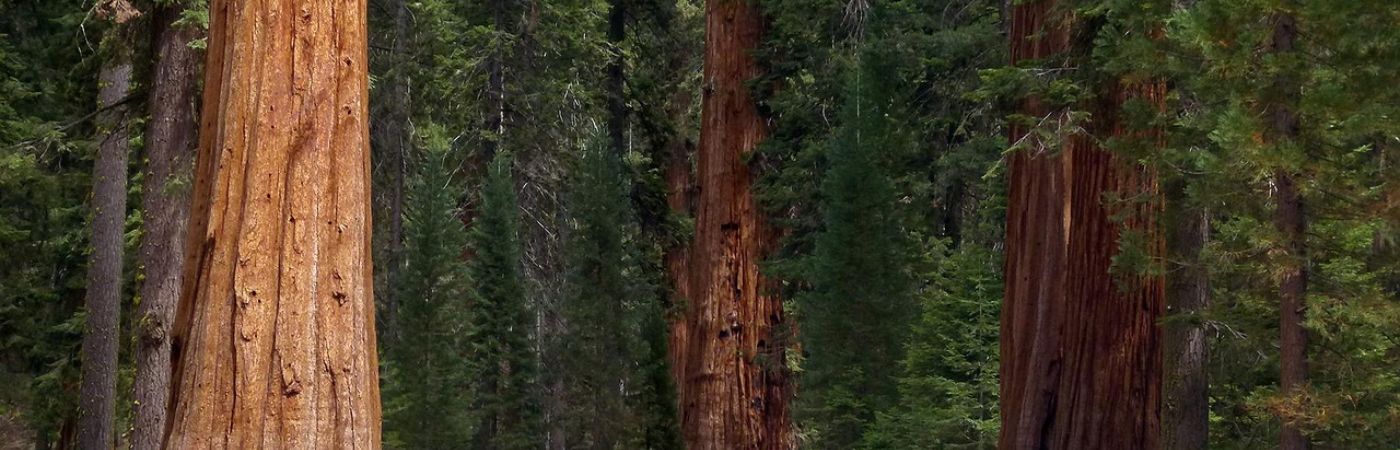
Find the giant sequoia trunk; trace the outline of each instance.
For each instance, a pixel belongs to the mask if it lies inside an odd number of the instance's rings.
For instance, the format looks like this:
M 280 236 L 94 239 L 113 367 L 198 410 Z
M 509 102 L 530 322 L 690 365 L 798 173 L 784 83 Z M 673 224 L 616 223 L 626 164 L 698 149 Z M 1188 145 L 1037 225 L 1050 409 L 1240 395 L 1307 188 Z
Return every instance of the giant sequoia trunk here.
M 370 253 L 369 150 L 367 140 L 367 63 L 364 0 L 256 2 L 244 0 L 215 0 L 210 6 L 211 20 L 199 154 L 187 252 L 186 280 L 176 319 L 174 341 L 175 374 L 166 448 L 379 448 L 380 418 Z
M 1060 148 L 1032 148 L 1011 155 L 1007 233 L 1006 290 L 1001 329 L 1001 449 L 1151 449 L 1159 447 L 1158 415 L 1162 357 L 1158 321 L 1163 309 L 1163 280 L 1157 276 L 1109 273 L 1124 231 L 1142 232 L 1148 256 L 1162 256 L 1162 241 L 1152 227 L 1159 204 L 1154 176 L 1098 147 L 1091 136 L 1079 135 L 1068 137 Z M 1069 31 L 1052 0 L 1042 0 L 1013 6 L 1010 33 L 1012 62 L 1044 58 L 1070 50 Z M 1162 85 L 1100 86 L 1089 132 L 1101 137 L 1128 133 L 1115 112 L 1123 100 L 1135 96 L 1161 105 Z M 1038 117 L 1058 113 L 1030 98 L 1024 112 Z M 1012 143 L 1026 138 L 1026 129 L 1017 127 L 1011 132 Z M 1117 204 L 1105 203 L 1106 196 L 1139 200 Z
M 170 329 L 181 289 L 183 270 L 183 243 L 189 211 L 189 181 L 197 143 L 196 100 L 200 51 L 188 45 L 202 34 L 198 26 L 177 24 L 185 10 L 182 2 L 157 7 L 154 16 L 155 25 L 153 47 L 158 59 L 153 69 L 148 104 L 150 115 L 145 138 L 147 144 L 142 202 L 144 231 L 141 238 L 139 258 L 144 277 L 140 290 L 141 299 L 136 312 L 136 367 L 133 388 L 134 412 L 131 443 L 134 449 L 158 449 L 165 431 L 166 410 L 170 389 Z
M 685 379 L 687 372 L 687 359 L 683 357 L 689 344 L 688 319 L 693 309 L 690 278 L 690 242 L 673 242 L 665 249 L 664 260 L 665 271 L 671 284 L 669 326 L 667 355 L 671 378 L 676 386 L 678 404 L 684 397 Z M 667 188 L 666 201 L 670 213 L 683 217 L 694 217 L 696 201 L 692 157 L 695 153 L 695 141 L 686 136 L 681 126 L 677 125 L 666 133 L 668 137 L 663 149 L 663 156 L 665 163 L 664 176 Z M 676 124 L 684 123 L 688 110 L 693 107 L 694 95 L 686 89 L 677 88 L 668 104 L 667 115 Z M 681 73 L 685 70 L 687 59 L 682 51 L 672 51 L 669 65 L 673 73 Z
M 94 163 L 91 234 L 92 252 L 88 269 L 85 302 L 86 319 L 81 351 L 82 369 L 79 433 L 79 443 L 82 449 L 106 449 L 114 444 L 119 311 L 123 269 L 124 227 L 126 215 L 127 169 L 129 145 L 127 96 L 131 86 L 132 69 L 131 50 L 125 46 L 127 22 L 136 14 L 124 0 L 103 4 L 104 14 L 113 23 L 106 46 L 109 55 L 99 74 L 99 111 L 95 123 L 99 134 L 98 148 Z
M 755 2 L 744 0 L 708 0 L 701 137 L 695 183 L 697 188 L 695 234 L 687 262 L 671 261 L 672 274 L 680 266 L 689 266 L 679 292 L 687 296 L 684 324 L 677 329 L 675 345 L 683 432 L 686 447 L 693 450 L 786 449 L 793 446 L 788 407 L 790 390 L 782 343 L 784 322 L 781 300 L 772 293 L 768 282 L 759 272 L 759 264 L 772 245 L 776 234 L 764 221 L 751 191 L 753 177 L 745 158 L 767 134 L 766 125 L 746 84 L 760 74 L 753 53 L 760 42 L 764 24 Z

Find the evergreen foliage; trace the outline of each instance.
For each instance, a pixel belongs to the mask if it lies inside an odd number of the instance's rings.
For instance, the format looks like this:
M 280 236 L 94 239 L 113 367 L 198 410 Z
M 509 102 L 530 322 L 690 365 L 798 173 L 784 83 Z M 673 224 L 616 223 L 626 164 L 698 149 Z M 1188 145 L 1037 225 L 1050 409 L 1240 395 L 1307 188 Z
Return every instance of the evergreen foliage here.
M 852 11 L 839 2 L 775 2 L 774 33 L 766 50 L 777 60 L 773 74 L 785 87 L 766 99 L 778 120 L 774 134 L 759 159 L 773 170 L 765 173 L 760 197 L 789 231 L 779 256 L 770 262 L 769 271 L 784 278 L 795 301 L 803 352 L 797 416 L 805 444 L 821 448 L 938 448 L 994 442 L 996 434 L 996 351 L 1000 276 L 999 261 L 1004 191 L 997 164 L 1004 141 L 994 106 L 973 95 L 981 89 L 978 69 L 994 67 L 1005 57 L 996 1 L 887 2 Z M 966 359 L 932 352 L 948 343 L 952 334 Z M 953 289 L 976 273 L 977 288 Z M 843 105 L 839 114 L 825 111 L 832 104 Z
M 563 361 L 562 374 L 569 406 L 566 422 L 572 441 L 566 443 L 569 448 L 592 449 L 636 448 L 675 448 L 674 425 L 674 407 L 668 395 L 671 386 L 666 382 L 664 330 L 659 302 L 639 263 L 639 231 L 629 204 L 620 156 L 595 143 L 581 152 L 569 197 L 574 217 L 566 247 L 569 264 L 568 287 L 562 315 L 567 325 L 559 347 Z
M 800 336 L 806 360 L 803 366 L 800 418 L 805 418 L 808 445 L 814 448 L 850 448 L 857 444 L 878 413 L 898 404 L 897 380 L 905 336 L 914 308 L 911 264 L 915 247 L 903 229 L 887 155 L 905 153 L 908 142 L 893 121 L 901 115 L 888 88 L 894 83 L 878 52 L 869 52 L 857 61 L 836 139 L 832 143 L 821 194 L 824 229 L 816 236 L 814 254 L 806 261 L 811 289 L 796 299 L 798 319 L 807 331 Z
M 87 206 L 91 187 L 92 127 L 84 118 L 95 104 L 96 74 L 95 44 L 74 32 L 85 17 L 84 5 L 77 1 L 21 2 L 0 0 L 0 258 L 7 262 L 0 266 L 0 416 L 34 433 L 15 440 L 45 446 L 72 436 L 78 398 L 79 348 L 83 323 L 81 312 L 88 247 Z M 88 26 L 89 37 L 101 36 L 101 26 Z
M 1180 50 L 1175 77 L 1197 103 L 1187 104 L 1175 135 L 1209 150 L 1209 157 L 1197 162 L 1204 175 L 1194 188 L 1195 198 L 1221 213 L 1208 254 L 1218 302 L 1205 319 L 1216 332 L 1212 341 L 1211 394 L 1212 448 L 1273 448 L 1280 419 L 1295 423 L 1316 446 L 1333 448 L 1385 448 L 1400 437 L 1394 406 L 1400 399 L 1393 368 L 1400 366 L 1393 332 L 1400 305 L 1392 285 L 1394 264 L 1375 264 L 1386 255 L 1386 243 L 1395 241 L 1395 206 L 1386 194 L 1399 178 L 1387 156 L 1397 134 L 1395 70 L 1400 63 L 1397 31 L 1374 21 L 1400 13 L 1400 6 L 1392 2 L 1238 1 L 1203 0 L 1173 15 L 1168 35 Z M 1278 389 L 1278 321 L 1277 270 L 1286 262 L 1275 252 L 1281 236 L 1270 223 L 1274 201 L 1272 173 L 1292 172 L 1306 203 L 1309 286 L 1306 305 L 1310 381 L 1300 396 L 1283 396 Z M 1282 95 L 1275 81 L 1284 78 L 1301 87 L 1296 108 L 1300 128 L 1296 140 L 1268 140 L 1272 103 Z M 1265 54 L 1277 15 L 1287 13 L 1297 21 L 1299 51 L 1288 54 Z
M 1210 449 L 1276 448 L 1281 420 L 1293 422 L 1319 448 L 1392 448 L 1400 431 L 1400 125 L 1400 2 L 1389 0 L 1056 0 L 1056 19 L 1071 22 L 1075 52 L 1008 67 L 1004 15 L 1020 0 L 747 0 L 758 2 L 768 22 L 759 56 L 765 76 L 750 82 L 772 134 L 749 160 L 762 208 L 781 237 L 763 268 L 797 320 L 788 366 L 800 376 L 793 410 L 804 448 L 950 449 L 995 447 L 998 431 L 998 339 L 1006 194 L 1003 156 L 1029 147 L 1006 142 L 1008 125 L 1024 126 L 1045 144 L 1086 136 L 1100 121 L 1095 101 L 1103 87 L 1162 82 L 1169 89 L 1164 110 L 1127 98 L 1113 123 L 1131 132 L 1097 143 L 1182 189 L 1162 216 L 1206 209 L 1212 223 L 1204 256 L 1213 304 L 1203 312 L 1164 320 L 1202 324 L 1209 338 Z M 376 290 L 400 298 L 397 332 L 380 340 L 386 448 L 681 448 L 675 384 L 667 365 L 669 322 L 683 304 L 671 298 L 662 255 L 688 235 L 689 219 L 667 207 L 668 164 L 695 146 L 707 80 L 701 80 L 705 0 L 370 1 L 371 123 L 383 125 L 393 111 L 410 143 L 401 272 L 392 285 L 386 275 L 391 208 L 384 207 L 396 173 L 374 136 Z M 105 25 L 91 17 L 94 2 L 0 0 L 0 262 L 0 431 L 21 427 L 20 443 L 52 449 L 71 440 L 75 424 L 91 178 L 97 72 Z M 1275 173 L 1292 174 L 1305 201 L 1309 381 L 1299 395 L 1282 395 L 1279 374 L 1279 272 L 1293 261 L 1278 251 L 1283 237 L 1273 224 Z M 622 62 L 624 149 L 597 143 L 598 125 L 615 119 L 607 68 L 616 54 Z M 1149 259 L 1139 235 L 1121 241 L 1115 271 L 1175 273 L 1176 262 Z M 1285 85 L 1297 87 L 1298 134 L 1289 140 L 1270 135 L 1272 114 Z M 1298 21 L 1297 52 L 1269 52 L 1276 18 L 1287 14 Z M 1052 123 L 1015 113 L 1032 96 L 1065 120 Z M 132 43 L 138 87 L 151 70 L 138 38 Z M 609 11 L 624 8 L 624 38 L 609 36 Z M 504 103 L 497 110 L 489 94 L 497 62 Z M 121 391 L 132 366 L 124 353 L 117 371 Z M 398 4 L 409 11 L 406 30 L 394 29 Z M 207 10 L 192 7 L 185 21 L 207 22 Z M 132 0 L 142 12 L 156 2 L 195 0 Z M 132 266 L 123 283 L 140 282 Z
M 384 348 L 384 374 L 382 378 L 385 422 L 384 441 L 388 447 L 410 449 L 456 449 L 472 437 L 471 408 L 472 379 L 468 377 L 468 326 L 474 322 L 468 319 L 467 309 L 473 286 L 461 254 L 468 241 L 468 233 L 457 216 L 456 181 L 453 176 L 458 164 L 448 151 L 440 130 L 430 129 L 409 189 L 405 217 L 406 264 L 400 292 L 400 318 L 403 324 L 399 337 Z
M 475 295 L 469 304 L 469 326 L 467 330 L 468 379 L 473 383 L 471 409 L 474 431 L 471 448 L 509 450 L 538 448 L 542 437 L 537 354 L 531 342 L 535 326 L 535 314 L 526 300 L 521 268 L 516 196 L 512 180 L 511 153 L 499 153 L 492 162 L 482 188 L 480 214 L 469 231 L 470 271 Z
M 998 356 L 999 311 L 1002 295 L 1001 256 L 985 246 L 964 246 L 947 258 L 934 278 L 935 283 L 920 296 L 921 313 L 909 336 L 898 383 L 900 403 L 882 414 L 863 438 L 861 447 L 872 449 L 986 449 L 995 447 L 999 430 L 998 391 Z

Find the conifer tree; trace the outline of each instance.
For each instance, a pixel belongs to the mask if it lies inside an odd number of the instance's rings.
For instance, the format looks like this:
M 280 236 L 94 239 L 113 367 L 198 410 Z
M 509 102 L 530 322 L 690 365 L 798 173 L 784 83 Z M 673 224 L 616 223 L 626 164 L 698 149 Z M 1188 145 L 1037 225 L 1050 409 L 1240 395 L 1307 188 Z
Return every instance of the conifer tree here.
M 1211 342 L 1211 404 L 1233 406 L 1211 409 L 1210 447 L 1265 441 L 1282 448 L 1385 448 L 1400 434 L 1400 429 L 1382 419 L 1400 393 L 1390 379 L 1399 354 L 1395 339 L 1377 336 L 1374 325 L 1396 315 L 1397 306 L 1380 281 L 1384 270 L 1363 269 L 1375 236 L 1393 236 L 1393 221 L 1386 220 L 1385 175 L 1377 159 L 1396 135 L 1396 68 L 1400 66 L 1399 31 L 1379 23 L 1400 12 L 1400 4 L 1384 1 L 1246 1 L 1198 0 L 1179 14 L 1169 37 L 1183 49 L 1181 87 L 1206 100 L 1181 130 L 1207 140 L 1219 156 L 1206 160 L 1202 190 L 1220 212 L 1211 225 L 1212 242 L 1206 253 L 1213 285 L 1222 285 L 1207 317 L 1220 332 Z
M 803 428 L 813 448 L 847 449 L 860 442 L 866 429 L 874 422 L 876 415 L 896 405 L 899 364 L 903 358 L 903 344 L 914 307 L 909 269 L 912 245 L 901 226 L 888 155 L 901 153 L 908 143 L 893 121 L 899 116 L 891 90 L 894 83 L 880 53 L 860 48 L 855 51 L 865 53 L 854 68 L 841 119 L 843 124 L 829 150 L 829 166 L 822 184 L 824 231 L 816 237 L 815 251 L 809 262 L 812 290 L 796 300 L 804 354 L 800 410 Z
M 170 336 L 175 307 L 179 300 L 184 268 L 184 242 L 189 211 L 189 193 L 198 138 L 197 98 L 203 53 L 193 46 L 204 34 L 204 25 L 199 19 L 204 7 L 183 0 L 159 3 L 153 11 L 153 55 L 156 59 L 151 70 L 147 108 L 150 116 L 143 139 L 146 145 L 142 190 L 142 230 L 138 264 L 141 272 L 140 300 L 136 307 L 134 325 L 136 362 L 132 392 L 133 414 L 131 440 L 132 449 L 157 448 L 163 440 L 169 394 L 171 358 Z
M 216 0 L 210 3 L 210 23 L 198 152 L 186 244 L 186 269 L 172 337 L 173 385 L 165 448 L 297 448 L 323 446 L 369 448 L 381 444 L 381 414 L 372 278 L 368 120 L 368 75 L 365 0 L 328 3 L 299 0 L 275 3 Z
M 86 291 L 85 274 L 91 248 L 89 244 L 94 146 L 92 114 L 96 108 L 100 54 L 76 50 L 94 43 L 97 22 L 89 14 L 93 3 L 71 0 L 24 2 L 0 0 L 0 261 L 0 317 L 0 400 L 11 423 L 25 428 L 14 440 L 22 446 L 31 437 L 34 448 L 71 447 L 75 444 L 79 396 L 80 348 L 84 323 L 81 311 Z M 78 23 L 88 24 L 89 35 L 74 32 Z
M 384 386 L 385 410 L 385 444 L 391 448 L 418 449 L 455 449 L 471 438 L 470 391 L 465 346 L 470 323 L 466 314 L 471 285 L 466 264 L 461 257 L 461 249 L 467 245 L 467 231 L 456 216 L 457 202 L 454 173 L 460 163 L 449 156 L 447 142 L 434 133 L 428 133 L 429 142 L 419 159 L 407 193 L 404 223 L 406 259 L 401 285 L 392 287 L 399 290 L 399 317 L 404 321 L 398 338 L 386 346 Z
M 496 153 L 482 187 L 479 215 L 473 222 L 468 245 L 474 253 L 470 261 L 470 271 L 476 292 L 469 307 L 468 354 L 469 378 L 473 384 L 472 406 L 474 433 L 470 448 L 482 449 L 519 450 L 539 448 L 542 431 L 536 354 L 532 344 L 535 315 L 526 299 L 520 266 L 520 241 L 518 235 L 517 204 L 511 173 L 511 152 Z
M 1161 204 L 1155 173 L 1139 162 L 1160 147 L 1159 132 L 1136 118 L 1161 110 L 1165 85 L 1139 73 L 1124 73 L 1100 55 L 1100 48 L 1125 39 L 1135 43 L 1155 34 L 1159 23 L 1128 14 L 1138 10 L 1096 9 L 1066 0 L 1036 0 L 1011 6 L 1009 25 L 1012 64 L 1040 87 L 1020 100 L 1019 112 L 1011 121 L 1004 300 L 1002 310 L 1000 374 L 1001 448 L 1157 448 L 1160 438 L 1161 333 L 1157 326 L 1164 308 L 1164 278 L 1156 267 L 1165 249 L 1155 218 Z
M 997 412 L 998 316 L 1001 297 L 1000 255 L 983 246 L 967 246 L 957 250 L 940 264 L 932 285 L 920 297 L 921 312 L 908 337 L 907 352 L 898 382 L 900 404 L 881 415 L 877 423 L 863 438 L 863 449 L 982 449 L 995 447 L 999 428 Z
M 110 447 L 115 443 L 116 397 L 120 309 L 122 292 L 128 176 L 130 110 L 126 105 L 133 82 L 134 37 L 141 12 L 124 0 L 100 3 L 97 11 L 109 27 L 101 45 L 104 57 L 99 77 L 98 113 L 96 122 L 98 147 L 94 162 L 92 209 L 92 253 L 90 261 L 85 305 L 86 319 L 82 350 L 82 377 L 79 442 L 82 447 L 94 449 Z
M 676 421 L 674 394 L 666 363 L 666 323 L 656 280 L 649 279 L 643 259 L 648 253 L 630 203 L 620 154 L 596 145 L 585 148 L 576 167 L 569 197 L 574 217 L 566 247 L 569 266 L 567 293 L 562 312 L 567 328 L 557 347 L 564 365 L 556 370 L 563 376 L 569 409 L 565 410 L 566 448 L 612 449 L 617 448 L 679 449 L 680 437 Z
M 637 312 L 644 302 L 634 252 L 629 248 L 637 242 L 621 174 L 619 155 L 594 145 L 581 154 L 570 197 L 573 207 L 574 223 L 567 244 L 569 266 L 568 287 L 563 312 L 566 328 L 560 347 L 567 399 L 570 403 L 568 423 L 569 448 L 606 449 L 635 445 L 641 419 L 628 399 L 636 393 L 641 353 Z

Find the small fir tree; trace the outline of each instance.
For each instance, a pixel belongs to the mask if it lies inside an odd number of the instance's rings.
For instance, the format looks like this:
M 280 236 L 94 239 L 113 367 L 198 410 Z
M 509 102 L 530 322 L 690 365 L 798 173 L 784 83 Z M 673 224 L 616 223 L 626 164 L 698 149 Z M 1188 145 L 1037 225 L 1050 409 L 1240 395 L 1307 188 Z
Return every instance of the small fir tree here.
M 569 267 L 567 297 L 562 308 L 567 329 L 558 346 L 564 364 L 560 369 L 569 405 L 565 419 L 569 448 L 592 449 L 634 448 L 661 449 L 679 447 L 674 410 L 674 399 L 666 364 L 665 320 L 654 282 L 647 277 L 642 257 L 646 248 L 636 216 L 631 210 L 621 156 L 595 144 L 584 149 L 576 167 L 568 198 L 574 215 L 566 245 Z
M 467 305 L 472 284 L 460 251 L 467 245 L 468 233 L 456 215 L 458 191 L 453 175 L 457 162 L 450 156 L 446 142 L 430 131 L 425 149 L 409 187 L 405 216 L 405 267 L 401 286 L 390 286 L 399 292 L 402 328 L 398 339 L 386 343 L 384 352 L 385 444 L 391 448 L 418 449 L 455 449 L 471 437 L 469 378 L 465 347 L 468 330 Z
M 872 51 L 856 66 L 841 120 L 843 124 L 829 150 L 829 167 L 822 185 L 824 229 L 816 238 L 814 254 L 807 263 L 812 290 L 796 299 L 805 359 L 799 415 L 813 448 L 846 449 L 857 444 L 878 413 L 894 406 L 898 399 L 896 385 L 905 337 L 914 308 L 910 272 L 912 242 L 903 230 L 888 155 L 899 154 L 907 143 L 894 121 L 894 98 L 882 55 Z
M 626 399 L 634 390 L 636 351 L 639 347 L 634 311 L 640 302 L 635 261 L 629 254 L 632 232 L 626 196 L 616 156 L 594 145 L 584 151 L 579 161 L 570 197 L 573 205 L 572 230 L 566 243 L 569 272 L 567 292 L 563 312 L 567 328 L 558 348 L 565 367 L 561 372 L 570 406 L 567 420 L 571 448 L 590 449 L 610 449 L 633 441 L 636 419 Z
M 470 306 L 470 328 L 468 332 L 469 379 L 474 383 L 472 408 L 475 430 L 471 447 L 479 449 L 523 450 L 539 448 L 542 434 L 540 401 L 537 389 L 538 371 L 535 350 L 531 344 L 535 316 L 526 300 L 520 265 L 521 244 L 518 236 L 517 203 L 511 175 L 511 153 L 497 153 L 482 186 L 480 215 L 474 220 L 469 240 L 470 256 L 470 272 L 475 283 L 475 295 Z

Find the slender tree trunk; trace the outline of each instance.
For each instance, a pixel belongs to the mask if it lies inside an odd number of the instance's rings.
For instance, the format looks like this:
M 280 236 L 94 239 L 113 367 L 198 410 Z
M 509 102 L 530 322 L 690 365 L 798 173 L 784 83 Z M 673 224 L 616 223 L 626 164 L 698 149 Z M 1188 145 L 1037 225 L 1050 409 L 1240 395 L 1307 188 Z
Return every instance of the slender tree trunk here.
M 1210 213 L 1191 199 L 1187 191 L 1192 178 L 1184 173 L 1167 186 L 1167 203 L 1175 211 L 1170 218 L 1169 263 L 1173 270 L 1168 276 L 1168 314 L 1177 316 L 1167 324 L 1165 347 L 1166 355 L 1163 400 L 1163 448 L 1169 450 L 1203 450 L 1209 447 L 1209 381 L 1206 364 L 1209 356 L 1209 343 L 1203 317 L 1211 302 L 1209 272 L 1200 255 L 1210 236 Z M 1194 6 L 1194 0 L 1173 0 L 1174 9 L 1180 11 Z
M 367 116 L 366 2 L 362 0 L 255 2 L 244 0 L 215 0 L 210 6 L 211 26 L 204 94 L 200 146 L 187 252 L 186 278 L 174 330 L 175 386 L 165 448 L 379 448 L 380 416 L 370 247 L 370 175 Z
M 759 273 L 759 263 L 771 249 L 777 235 L 766 223 L 752 193 L 753 175 L 744 161 L 769 132 L 746 83 L 760 75 L 753 53 L 761 41 L 765 22 L 755 2 L 744 0 L 708 0 L 701 138 L 698 159 L 696 187 L 698 191 L 695 236 L 689 252 L 690 303 L 685 330 L 688 340 L 679 359 L 684 359 L 681 406 L 685 446 L 691 450 L 788 449 L 795 446 L 787 407 L 791 391 L 784 355 L 787 326 L 783 320 L 782 300 L 773 294 L 773 286 Z
M 624 72 L 625 56 L 621 47 L 626 35 L 626 20 L 628 12 L 626 8 L 625 0 L 612 0 L 608 17 L 608 29 L 607 38 L 612 50 L 607 68 L 606 79 L 608 118 L 607 128 L 610 150 L 619 157 L 627 151 L 626 134 L 628 115 L 625 94 L 625 76 Z
M 497 42 L 487 57 L 487 68 L 488 82 L 486 94 L 487 100 L 487 113 L 485 125 L 488 134 L 483 143 L 483 152 L 480 156 L 482 168 L 489 164 L 499 150 L 501 140 L 504 138 L 505 92 L 504 63 L 506 47 Z M 503 33 L 506 24 L 504 0 L 490 0 L 494 30 L 498 33 Z
M 1165 247 L 1153 224 L 1160 205 L 1154 176 L 1098 147 L 1090 135 L 1069 136 L 1060 148 L 1032 148 L 1011 155 L 1007 235 L 1006 288 L 1001 330 L 1001 449 L 1155 449 L 1160 445 L 1159 413 L 1162 354 L 1159 321 L 1163 309 L 1164 284 L 1160 276 L 1110 273 L 1124 231 L 1141 233 L 1149 257 L 1161 258 Z M 1062 17 L 1054 17 L 1056 0 L 1043 0 L 1013 5 L 1010 29 L 1012 62 L 1043 58 L 1070 50 L 1069 31 Z M 1140 97 L 1160 106 L 1164 89 L 1160 84 L 1100 87 L 1089 132 L 1101 136 L 1128 133 L 1117 119 L 1117 106 L 1129 97 Z M 1029 98 L 1024 111 L 1032 115 L 1060 114 Z M 1031 139 L 1023 127 L 1012 127 L 1011 140 Z M 1131 201 L 1124 204 L 1104 203 L 1110 193 Z
M 132 7 L 121 0 L 104 5 L 111 26 L 107 51 L 109 55 L 99 74 L 98 108 L 105 109 L 95 119 L 100 141 L 94 163 L 91 235 L 92 251 L 87 277 L 85 332 L 81 349 L 82 354 L 80 415 L 78 439 L 80 447 L 85 450 L 110 449 L 114 444 L 117 357 L 126 211 L 129 138 L 128 131 L 128 108 L 123 105 L 130 90 L 132 73 L 131 52 L 125 45 L 125 22 L 132 17 L 125 11 Z
M 376 144 L 389 172 L 389 193 L 383 200 L 387 204 L 383 213 L 388 215 L 388 235 L 384 242 L 384 264 L 386 288 L 379 291 L 384 314 L 381 332 L 391 337 L 398 336 L 398 315 L 399 305 L 398 292 L 404 260 L 404 235 L 403 220 L 408 156 L 412 147 L 411 112 L 411 83 L 408 54 L 411 29 L 410 12 L 404 0 L 392 0 L 388 3 L 393 15 L 393 31 L 389 60 L 393 62 L 385 81 L 387 96 L 384 106 L 384 115 L 375 131 Z
M 1209 215 L 1205 210 L 1191 206 L 1185 194 L 1185 180 L 1177 180 L 1170 188 L 1169 201 L 1182 205 L 1173 216 L 1170 257 L 1173 270 L 1169 276 L 1168 295 L 1168 313 L 1175 317 L 1166 328 L 1166 372 L 1163 397 L 1163 448 L 1169 450 L 1205 450 L 1208 444 L 1208 379 L 1206 369 L 1208 354 L 1208 342 L 1202 316 L 1209 306 L 1210 298 L 1209 274 L 1199 255 L 1209 239 Z
M 197 142 L 197 113 L 198 71 L 202 53 L 188 45 L 202 34 L 198 26 L 176 24 L 185 10 L 184 3 L 176 2 L 156 8 L 154 16 L 155 28 L 153 46 L 157 59 L 153 71 L 148 103 L 150 114 L 145 137 L 147 147 L 143 185 L 143 216 L 144 224 L 139 256 L 144 279 L 140 289 L 140 302 L 137 308 L 137 325 L 136 368 L 133 389 L 134 413 L 131 445 L 135 449 L 158 449 L 163 439 L 170 388 L 170 329 L 181 289 L 183 270 L 183 243 L 189 211 L 189 185 Z
M 1282 237 L 1283 255 L 1286 261 L 1280 275 L 1280 300 L 1281 366 L 1280 384 L 1283 395 L 1290 396 L 1299 394 L 1299 390 L 1307 385 L 1307 332 L 1304 326 L 1306 302 L 1305 297 L 1307 283 L 1306 252 L 1304 237 L 1306 222 L 1303 200 L 1298 191 L 1293 176 L 1281 170 L 1274 174 L 1275 193 L 1277 202 L 1274 219 L 1275 225 Z M 1310 447 L 1307 439 L 1286 416 L 1282 425 L 1280 450 L 1302 450 Z
M 1279 274 L 1280 306 L 1280 385 L 1283 396 L 1295 396 L 1307 383 L 1307 332 L 1304 326 L 1306 303 L 1307 280 L 1306 215 L 1303 198 L 1296 185 L 1295 174 L 1285 169 L 1277 169 L 1273 175 L 1275 201 L 1274 224 L 1282 239 L 1280 243 L 1283 266 Z M 1299 131 L 1299 123 L 1295 110 L 1301 93 L 1295 74 L 1281 73 L 1274 79 L 1268 104 L 1271 123 L 1267 138 L 1272 144 L 1279 145 L 1295 141 Z M 1274 25 L 1270 52 L 1285 57 L 1293 53 L 1297 30 L 1296 20 L 1290 13 L 1280 12 L 1273 19 Z M 1302 450 L 1309 448 L 1309 442 L 1287 416 L 1282 421 L 1280 449 L 1285 450 Z

